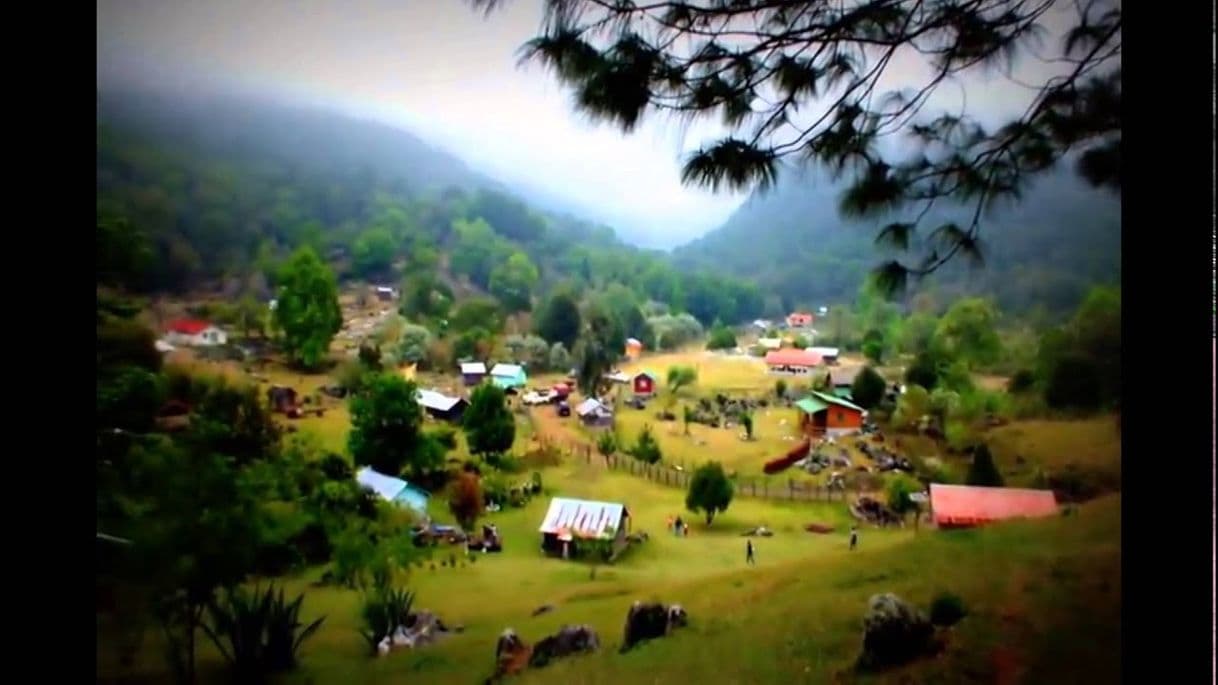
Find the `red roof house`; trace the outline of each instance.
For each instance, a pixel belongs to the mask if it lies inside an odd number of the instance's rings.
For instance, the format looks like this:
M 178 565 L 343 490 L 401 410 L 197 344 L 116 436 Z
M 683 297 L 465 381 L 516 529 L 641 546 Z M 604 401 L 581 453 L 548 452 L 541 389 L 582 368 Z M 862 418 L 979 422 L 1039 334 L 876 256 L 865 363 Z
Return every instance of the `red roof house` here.
M 765 361 L 771 373 L 789 375 L 802 375 L 810 373 L 812 369 L 822 364 L 823 360 L 820 355 L 810 351 L 791 348 L 768 351 L 765 356 Z
M 180 319 L 171 322 L 168 327 L 169 332 L 185 335 L 197 335 L 212 326 L 208 321 L 194 319 Z
M 633 376 L 631 380 L 633 392 L 636 396 L 649 397 L 655 394 L 656 390 L 656 384 L 659 377 L 655 374 L 647 370 L 643 370 Z
M 1055 494 L 1050 490 L 936 484 L 930 484 L 930 503 L 935 523 L 941 528 L 970 527 L 1007 519 L 1044 517 L 1056 515 L 1058 511 Z
M 810 327 L 813 323 L 814 318 L 812 313 L 808 312 L 793 312 L 786 317 L 787 325 L 792 328 L 799 328 Z

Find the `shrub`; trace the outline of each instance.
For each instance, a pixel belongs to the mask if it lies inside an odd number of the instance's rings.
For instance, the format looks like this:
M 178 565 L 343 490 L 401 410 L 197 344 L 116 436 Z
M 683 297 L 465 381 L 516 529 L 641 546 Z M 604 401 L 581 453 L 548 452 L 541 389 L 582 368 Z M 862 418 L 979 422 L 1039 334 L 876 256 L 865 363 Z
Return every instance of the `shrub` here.
M 430 435 L 439 444 L 447 450 L 454 450 L 457 446 L 456 429 L 450 426 L 444 425 L 436 428 L 430 431 Z
M 313 634 L 325 620 L 324 616 L 305 626 L 299 618 L 303 595 L 290 602 L 285 599 L 282 589 L 276 590 L 272 585 L 263 592 L 255 590 L 251 593 L 239 588 L 230 589 L 220 598 L 210 604 L 208 610 L 210 621 L 203 624 L 204 631 L 233 669 L 238 681 L 260 680 L 267 674 L 290 670 L 295 667 L 300 645 Z
M 786 397 L 787 385 L 786 381 L 782 379 L 778 379 L 775 383 L 775 395 L 780 399 Z
M 613 454 L 617 451 L 618 447 L 616 436 L 610 431 L 605 431 L 600 434 L 597 441 L 597 450 L 603 456 L 607 457 Z
M 520 473 L 524 471 L 524 466 L 522 462 L 514 456 L 510 454 L 496 453 L 489 453 L 484 459 L 485 463 L 495 469 L 507 473 Z
M 645 425 L 640 433 L 636 443 L 630 452 L 635 458 L 650 464 L 658 463 L 662 458 L 662 452 L 660 446 L 653 436 L 649 425 Z
M 363 625 L 359 632 L 368 644 L 371 652 L 375 655 L 378 645 L 382 639 L 394 631 L 397 626 L 405 624 L 414 600 L 414 593 L 406 590 L 380 587 L 365 597 L 361 610 L 361 617 Z
M 718 350 L 735 348 L 738 344 L 734 333 L 731 328 L 721 325 L 713 328 L 709 336 L 706 346 L 707 350 Z
M 733 498 L 733 488 L 720 463 L 711 462 L 698 468 L 691 479 L 685 501 L 686 509 L 693 513 L 703 512 L 708 526 L 716 514 L 727 510 Z
M 853 382 L 851 391 L 852 401 L 865 409 L 873 409 L 883 398 L 887 389 L 887 382 L 870 366 L 865 366 Z
M 935 597 L 930 606 L 929 619 L 933 625 L 945 627 L 954 625 L 968 614 L 963 600 L 955 594 L 949 593 L 941 593 Z
M 1008 392 L 1015 394 L 1027 392 L 1031 390 L 1035 383 L 1035 377 L 1033 371 L 1026 369 L 1019 369 L 1009 380 L 1007 386 Z

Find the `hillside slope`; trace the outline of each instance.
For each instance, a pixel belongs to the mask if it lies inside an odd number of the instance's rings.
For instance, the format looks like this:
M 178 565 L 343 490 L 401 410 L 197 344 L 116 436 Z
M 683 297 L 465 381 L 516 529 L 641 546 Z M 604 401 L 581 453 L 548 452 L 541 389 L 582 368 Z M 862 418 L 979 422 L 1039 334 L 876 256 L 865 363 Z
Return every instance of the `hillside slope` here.
M 1021 203 L 996 209 L 983 225 L 984 268 L 971 270 L 962 263 L 952 264 L 926 281 L 948 298 L 967 292 L 994 295 L 1005 310 L 1025 310 L 1037 305 L 1059 312 L 1073 307 L 1087 288 L 1097 282 L 1120 282 L 1121 220 L 1119 197 L 1087 187 L 1064 162 L 1061 168 L 1032 184 Z M 864 221 L 847 221 L 837 214 L 841 186 L 819 171 L 786 172 L 772 191 L 756 194 L 721 227 L 673 252 L 677 262 L 755 278 L 764 291 L 781 296 L 784 308 L 849 301 L 855 295 L 866 273 L 890 254 L 873 244 L 880 227 L 897 217 Z M 933 210 L 920 225 L 923 236 L 944 222 L 967 223 L 967 209 Z

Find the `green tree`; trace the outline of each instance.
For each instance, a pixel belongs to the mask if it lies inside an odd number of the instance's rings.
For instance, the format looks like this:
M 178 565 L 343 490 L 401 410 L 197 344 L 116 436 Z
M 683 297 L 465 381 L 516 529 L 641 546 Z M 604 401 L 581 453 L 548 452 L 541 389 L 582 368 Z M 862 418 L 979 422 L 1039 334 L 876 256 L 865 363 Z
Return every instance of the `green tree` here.
M 458 359 L 467 359 L 471 358 L 486 359 L 489 355 L 493 339 L 492 333 L 480 327 L 476 327 L 463 331 L 455 341 L 453 352 Z
M 1004 485 L 1003 479 L 993 460 L 991 453 L 985 443 L 976 447 L 966 478 L 966 484 L 975 486 L 1000 487 Z
M 109 215 L 98 212 L 95 242 L 96 251 L 95 262 L 97 283 L 119 286 L 137 291 L 143 289 L 154 255 L 152 246 L 147 236 L 124 217 Z
M 929 390 L 934 388 L 939 380 L 939 360 L 935 354 L 928 350 L 924 350 L 917 354 L 914 360 L 906 370 L 905 375 L 906 382 Z
M 492 269 L 489 279 L 489 291 L 499 299 L 509 311 L 528 311 L 531 307 L 531 295 L 539 279 L 539 274 L 536 267 L 523 252 L 517 251 L 501 264 Z
M 568 350 L 574 347 L 580 334 L 581 320 L 579 309 L 574 297 L 567 291 L 561 290 L 551 295 L 539 308 L 535 322 L 535 332 L 548 341 L 555 343 L 562 343 Z
M 746 412 L 740 415 L 740 421 L 746 432 L 746 438 L 751 441 L 754 437 L 754 423 L 752 413 Z
M 852 401 L 865 409 L 870 409 L 878 405 L 883 399 L 887 388 L 887 384 L 883 377 L 870 366 L 865 366 L 856 377 L 852 385 L 851 392 Z
M 678 365 L 668 368 L 666 379 L 669 391 L 675 396 L 681 388 L 693 385 L 697 382 L 697 370 L 690 366 Z
M 951 359 L 964 361 L 972 368 L 990 365 L 997 361 L 1002 351 L 1001 343 L 995 328 L 999 313 L 990 301 L 978 298 L 968 298 L 955 301 L 939 322 L 934 335 L 935 340 Z
M 604 377 L 621 355 L 623 337 L 619 324 L 609 311 L 595 304 L 590 306 L 585 321 L 585 329 L 576 347 L 575 353 L 578 387 L 581 393 L 588 397 L 597 396 L 604 383 Z
M 483 297 L 476 297 L 462 301 L 453 313 L 449 320 L 450 327 L 458 333 L 468 331 L 475 328 L 479 328 L 492 333 L 501 331 L 504 323 L 503 313 L 498 304 L 494 300 Z
M 396 241 L 390 231 L 384 228 L 373 228 L 366 231 L 357 238 L 353 246 L 352 254 L 354 269 L 358 275 L 368 278 L 380 278 L 387 274 L 392 268 L 393 259 L 396 251 Z
M 693 474 L 685 500 L 686 509 L 692 513 L 704 513 L 707 525 L 710 526 L 716 514 L 727 510 L 733 498 L 733 487 L 719 462 L 710 462 L 699 467 Z
M 614 433 L 610 431 L 602 431 L 598 437 L 597 442 L 597 450 L 603 457 L 608 457 L 614 454 L 617 450 L 618 446 L 616 437 Z
M 785 397 L 788 387 L 786 381 L 783 379 L 778 379 L 775 383 L 775 396 L 781 399 Z
M 274 315 L 277 328 L 282 332 L 282 344 L 293 363 L 309 369 L 318 367 L 328 356 L 330 343 L 342 326 L 342 316 L 337 297 L 337 286 L 334 275 L 311 248 L 305 247 L 297 251 L 281 269 L 278 275 L 279 293 Z
M 568 372 L 571 367 L 571 356 L 562 342 L 555 342 L 551 348 L 549 353 L 547 365 L 550 370 L 564 373 Z
M 644 425 L 640 432 L 635 444 L 630 450 L 630 454 L 641 461 L 650 464 L 658 463 L 662 458 L 662 451 L 658 443 L 655 439 L 649 425 Z
M 424 270 L 412 274 L 405 279 L 402 285 L 402 295 L 401 314 L 407 318 L 422 319 L 447 316 L 454 300 L 453 291 L 430 270 Z
M 897 405 L 892 418 L 893 424 L 901 428 L 913 428 L 921 418 L 929 413 L 930 404 L 929 399 L 929 393 L 920 386 L 911 384 L 906 386 L 905 390 L 898 399 Z
M 386 373 L 377 375 L 369 381 L 364 392 L 351 400 L 351 416 L 352 426 L 348 438 L 348 447 L 356 465 L 366 465 L 382 474 L 396 476 L 408 469 L 411 478 L 418 478 L 442 466 L 442 453 L 437 461 L 435 451 L 424 445 L 425 439 L 421 430 L 423 415 L 417 400 L 417 386 L 397 374 Z
M 907 476 L 899 475 L 888 484 L 887 491 L 887 507 L 903 519 L 907 513 L 917 511 L 918 505 L 910 496 L 921 491 L 919 484 Z
M 251 296 L 247 295 L 241 298 L 237 304 L 237 322 L 244 336 L 248 338 L 265 337 L 269 312 L 268 306 Z
M 732 329 L 719 323 L 711 331 L 706 346 L 708 350 L 712 350 L 731 349 L 737 347 L 737 342 L 736 337 Z
M 469 406 L 464 413 L 462 421 L 470 452 L 483 457 L 494 454 L 502 454 L 511 449 L 515 436 L 515 420 L 506 405 L 506 396 L 502 389 L 490 383 L 481 384 L 471 393 Z
M 398 360 L 409 363 L 418 363 L 425 360 L 428 354 L 428 346 L 432 340 L 431 332 L 425 327 L 408 323 L 403 328 L 400 338 L 398 354 Z
M 904 286 L 910 276 L 928 275 L 959 254 L 979 261 L 982 209 L 1003 198 L 1018 198 L 1030 180 L 1048 171 L 1068 152 L 1079 151 L 1078 171 L 1090 183 L 1121 191 L 1121 4 L 1096 2 L 1075 13 L 1064 40 L 1049 51 L 1030 41 L 1060 4 L 1001 0 L 987 4 L 894 4 L 881 0 L 805 5 L 780 2 L 690 4 L 549 0 L 541 34 L 524 45 L 524 57 L 551 67 L 582 113 L 632 132 L 649 113 L 662 112 L 693 120 L 716 119 L 727 126 L 725 136 L 688 156 L 682 170 L 682 181 L 719 190 L 773 186 L 786 160 L 796 159 L 854 173 L 853 181 L 841 195 L 841 212 L 870 219 L 906 208 L 920 217 L 887 224 L 876 241 L 912 254 L 877 268 L 878 282 L 887 293 Z M 941 86 L 999 67 L 1030 51 L 1043 61 L 1068 64 L 1067 70 L 1046 70 L 1034 84 L 1021 79 L 1027 94 L 1013 118 L 983 127 L 969 107 L 923 114 Z M 972 219 L 965 225 L 943 224 L 922 241 L 910 240 L 930 206 L 952 200 L 967 203 Z M 928 154 L 908 154 L 908 145 L 879 146 L 881 140 L 895 135 Z M 505 0 L 473 0 L 479 8 L 494 8 Z M 897 53 L 912 55 L 912 62 L 892 59 Z M 702 319 L 691 298 L 689 310 Z M 894 67 L 906 75 L 894 79 Z

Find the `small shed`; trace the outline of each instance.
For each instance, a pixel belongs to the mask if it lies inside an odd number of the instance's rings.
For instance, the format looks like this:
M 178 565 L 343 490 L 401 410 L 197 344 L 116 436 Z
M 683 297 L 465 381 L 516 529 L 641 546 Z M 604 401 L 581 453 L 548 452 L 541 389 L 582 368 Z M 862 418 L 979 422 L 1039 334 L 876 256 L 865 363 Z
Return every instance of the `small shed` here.
M 634 338 L 628 338 L 625 343 L 625 356 L 633 360 L 637 360 L 641 355 L 644 347 L 641 341 Z
M 794 403 L 800 412 L 800 426 L 805 435 L 812 437 L 848 435 L 860 431 L 866 410 L 842 398 L 823 392 L 813 391 L 809 396 Z
M 1053 491 L 1047 490 L 938 484 L 933 482 L 930 486 L 930 502 L 933 519 L 939 528 L 971 527 L 1008 519 L 1047 517 L 1058 513 L 1057 502 Z
M 566 558 L 582 556 L 587 550 L 580 547 L 581 543 L 592 541 L 608 541 L 616 552 L 625 547 L 627 543 L 626 539 L 630 526 L 630 514 L 624 504 L 564 498 L 553 498 L 539 530 L 542 535 L 541 547 L 544 552 Z
M 487 374 L 487 370 L 484 362 L 463 362 L 459 365 L 464 385 L 469 386 L 475 386 L 481 383 L 485 378 Z
M 644 370 L 637 373 L 631 378 L 632 389 L 634 396 L 645 397 L 650 397 L 655 394 L 659 376 L 648 370 Z
M 437 391 L 420 389 L 417 393 L 417 398 L 419 403 L 429 415 L 439 420 L 457 422 L 461 420 L 464 410 L 468 407 L 468 403 L 464 398 L 456 397 L 451 397 Z
M 274 385 L 267 389 L 268 401 L 273 412 L 288 414 L 297 409 L 298 405 L 298 395 L 294 388 L 278 385 Z
M 612 425 L 613 421 L 613 410 L 595 398 L 587 398 L 575 407 L 575 411 L 577 415 L 586 426 L 593 427 L 602 427 Z
M 809 375 L 816 367 L 821 365 L 823 360 L 818 354 L 805 350 L 790 348 L 768 351 L 764 360 L 770 373 L 776 375 L 796 376 Z
M 373 470 L 369 467 L 362 467 L 356 474 L 356 480 L 363 487 L 371 490 L 382 499 L 413 510 L 421 514 L 425 514 L 429 497 L 427 493 L 404 480 L 382 474 Z
M 522 366 L 515 364 L 498 363 L 491 369 L 490 374 L 495 385 L 506 390 L 512 389 L 521 388 L 527 385 L 527 375 Z
M 834 394 L 838 397 L 849 400 L 852 400 L 852 391 L 854 382 L 861 371 L 862 367 L 837 367 L 828 372 L 830 383 Z
M 390 302 L 396 299 L 397 294 L 394 288 L 387 286 L 377 286 L 374 291 L 378 300 L 382 302 Z

